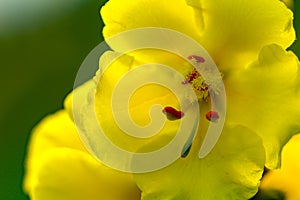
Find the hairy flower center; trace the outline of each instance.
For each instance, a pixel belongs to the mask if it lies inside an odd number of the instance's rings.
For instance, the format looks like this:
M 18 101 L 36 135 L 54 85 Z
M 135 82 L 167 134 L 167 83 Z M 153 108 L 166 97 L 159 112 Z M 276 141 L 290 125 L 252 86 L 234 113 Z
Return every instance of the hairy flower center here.
M 210 85 L 207 85 L 205 81 L 196 69 L 195 68 L 191 71 L 187 72 L 187 74 L 185 74 L 186 79 L 181 83 L 186 84 L 191 84 L 199 101 L 207 101 L 209 94 L 209 90 L 208 92 L 209 86 Z
M 210 67 L 206 65 L 201 65 L 205 63 L 205 59 L 203 57 L 195 55 L 190 55 L 192 56 L 188 56 L 188 59 L 192 61 L 195 65 L 200 67 L 205 71 L 206 75 L 206 81 L 203 77 L 195 67 L 187 67 L 187 69 L 184 73 L 185 79 L 182 83 L 183 84 L 191 84 L 199 101 L 203 101 L 207 102 L 211 91 L 218 95 L 219 89 L 217 76 L 213 74 L 215 73 L 210 69 Z M 221 77 L 223 77 L 223 75 L 221 72 Z

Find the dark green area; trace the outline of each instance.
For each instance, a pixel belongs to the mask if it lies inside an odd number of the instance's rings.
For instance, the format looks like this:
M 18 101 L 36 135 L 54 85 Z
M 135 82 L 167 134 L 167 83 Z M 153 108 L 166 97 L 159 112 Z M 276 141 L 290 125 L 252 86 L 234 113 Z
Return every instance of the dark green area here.
M 297 55 L 299 59 L 300 55 L 300 40 L 299 42 L 300 36 L 300 1 L 298 0 L 294 0 L 294 9 L 293 7 L 294 15 L 294 26 L 296 30 L 297 36 L 296 36 L 297 38 L 293 45 L 291 46 L 291 50 L 293 50 Z
M 261 190 L 255 195 L 256 196 L 250 199 L 251 200 L 285 200 L 286 198 L 285 194 L 283 192 L 275 190 Z
M 31 30 L 27 30 L 16 35 L 8 36 L 0 36 L 0 82 L 1 92 L 0 105 L 0 154 L 1 158 L 0 169 L 0 200 L 18 200 L 29 199 L 22 193 L 22 185 L 24 158 L 26 151 L 26 144 L 29 138 L 31 130 L 37 122 L 46 115 L 55 111 L 62 107 L 63 99 L 72 89 L 76 73 L 87 54 L 98 44 L 102 41 L 101 31 L 102 27 L 99 11 L 103 1 L 87 1 L 75 10 L 70 11 Z
M 12 36 L 0 37 L 0 85 L 1 89 L 0 104 L 0 132 L 1 136 L 0 141 L 0 200 L 23 200 L 28 199 L 22 192 L 23 165 L 26 152 L 26 145 L 29 138 L 31 130 L 38 121 L 48 114 L 52 113 L 61 108 L 63 100 L 67 93 L 72 89 L 76 73 L 86 55 L 98 44 L 102 41 L 101 32 L 102 25 L 99 14 L 99 9 L 105 0 L 100 1 L 92 0 L 84 4 L 76 10 L 69 12 L 64 15 L 37 28 Z M 295 11 L 295 27 L 300 34 L 300 24 L 299 13 L 300 2 L 296 0 Z M 291 48 L 300 55 L 300 41 L 297 41 Z

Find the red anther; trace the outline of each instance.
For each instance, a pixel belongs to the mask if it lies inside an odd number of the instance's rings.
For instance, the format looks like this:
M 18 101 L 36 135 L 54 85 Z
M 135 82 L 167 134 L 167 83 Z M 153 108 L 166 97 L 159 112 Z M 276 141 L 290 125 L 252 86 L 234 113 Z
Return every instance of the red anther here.
M 194 80 L 198 78 L 200 75 L 198 71 L 194 68 L 193 71 L 188 74 L 185 80 L 180 83 L 185 84 L 186 84 L 190 83 Z
M 185 114 L 181 111 L 177 111 L 175 108 L 168 106 L 164 108 L 162 112 L 165 114 L 166 114 L 167 118 L 170 120 L 174 120 L 181 119 L 184 115 Z
M 188 81 L 189 82 L 191 82 L 198 77 L 199 77 L 199 73 L 194 69 L 192 73 L 190 74 L 188 78 L 189 78 Z
M 189 61 L 190 60 L 194 60 L 198 63 L 204 63 L 205 61 L 205 59 L 203 57 L 195 55 L 190 55 L 192 56 L 188 56 Z
M 210 111 L 206 113 L 206 119 L 210 121 L 215 122 L 219 119 L 219 115 L 218 112 L 214 111 Z

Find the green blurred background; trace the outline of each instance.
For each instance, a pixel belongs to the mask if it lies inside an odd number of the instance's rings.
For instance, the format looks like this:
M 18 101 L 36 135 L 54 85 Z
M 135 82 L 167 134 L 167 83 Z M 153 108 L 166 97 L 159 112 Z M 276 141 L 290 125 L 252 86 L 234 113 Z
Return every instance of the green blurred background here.
M 0 0 L 0 85 L 1 89 L 0 108 L 0 159 L 0 200 L 24 200 L 29 198 L 22 193 L 22 181 L 24 169 L 24 157 L 26 153 L 26 147 L 31 131 L 35 124 L 46 115 L 62 108 L 63 99 L 72 89 L 76 73 L 87 54 L 98 44 L 102 41 L 101 31 L 102 25 L 99 13 L 100 8 L 106 0 L 30 0 L 26 1 L 18 0 Z M 300 22 L 300 1 L 294 4 L 295 14 L 295 26 L 299 34 Z M 300 43 L 298 40 L 291 48 L 300 55 Z
M 0 200 L 16 200 L 29 199 L 22 193 L 23 162 L 30 133 L 35 124 L 46 115 L 62 108 L 63 98 L 72 90 L 76 73 L 87 54 L 98 44 L 102 41 L 101 31 L 102 25 L 99 10 L 104 1 L 88 0 L 30 0 L 26 1 L 20 0 L 0 0 L 0 85 L 1 89 L 0 108 L 0 159 Z

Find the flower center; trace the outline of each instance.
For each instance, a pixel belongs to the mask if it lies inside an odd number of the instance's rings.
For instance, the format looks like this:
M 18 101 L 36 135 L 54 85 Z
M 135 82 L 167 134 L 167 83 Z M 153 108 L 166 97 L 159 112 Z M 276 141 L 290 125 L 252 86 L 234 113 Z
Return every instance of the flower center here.
M 203 101 L 203 99 L 206 103 L 210 94 L 210 92 L 215 92 L 213 93 L 218 94 L 219 90 L 219 81 L 215 75 L 213 74 L 216 73 L 212 71 L 208 65 L 204 65 L 205 61 L 203 57 L 195 55 L 190 55 L 192 56 L 188 56 L 188 59 L 193 62 L 194 65 L 198 67 L 202 67 L 200 68 L 205 71 L 206 75 L 206 81 L 201 75 L 197 69 L 193 66 L 192 67 L 190 66 L 186 68 L 188 69 L 184 72 L 185 80 L 181 83 L 184 84 L 191 84 L 199 101 Z M 221 72 L 221 77 L 223 77 L 223 75 Z
M 197 70 L 198 69 L 193 68 L 193 69 L 185 74 L 186 79 L 181 83 L 186 84 L 191 84 L 194 90 L 199 101 L 203 101 L 203 100 L 207 101 L 209 94 L 209 90 L 208 92 L 209 86 L 202 77 Z

